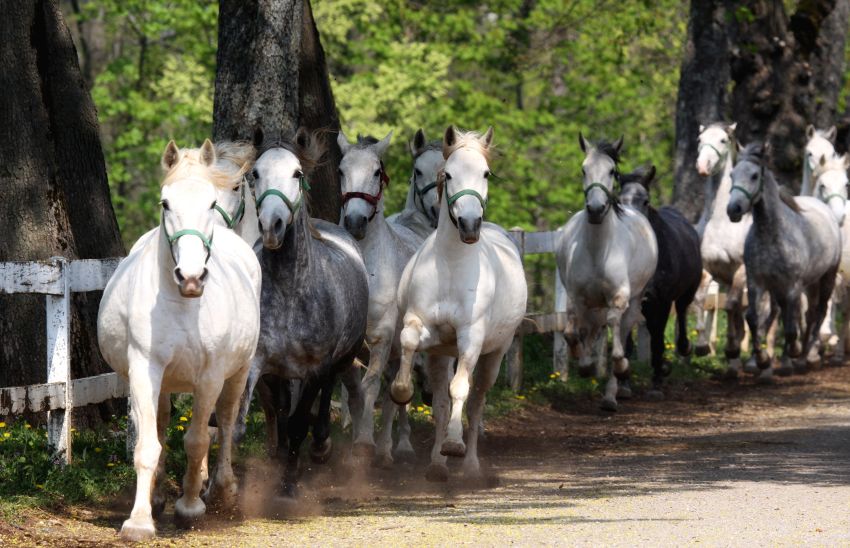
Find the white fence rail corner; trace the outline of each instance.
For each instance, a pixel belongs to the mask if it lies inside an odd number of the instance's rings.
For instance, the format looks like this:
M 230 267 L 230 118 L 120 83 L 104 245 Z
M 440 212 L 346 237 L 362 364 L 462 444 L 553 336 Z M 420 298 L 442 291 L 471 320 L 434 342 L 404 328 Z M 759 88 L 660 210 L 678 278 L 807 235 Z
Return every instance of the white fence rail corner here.
M 128 395 L 127 384 L 114 373 L 110 373 L 82 379 L 71 380 L 70 347 L 71 293 L 102 290 L 120 262 L 120 258 L 96 260 L 68 260 L 62 257 L 55 257 L 48 261 L 26 262 L 0 262 L 0 293 L 10 294 L 17 293 L 46 294 L 47 383 L 20 387 L 0 388 L 0 415 L 47 411 L 48 415 L 48 444 L 62 461 L 69 464 L 72 460 L 71 443 L 71 409 Z

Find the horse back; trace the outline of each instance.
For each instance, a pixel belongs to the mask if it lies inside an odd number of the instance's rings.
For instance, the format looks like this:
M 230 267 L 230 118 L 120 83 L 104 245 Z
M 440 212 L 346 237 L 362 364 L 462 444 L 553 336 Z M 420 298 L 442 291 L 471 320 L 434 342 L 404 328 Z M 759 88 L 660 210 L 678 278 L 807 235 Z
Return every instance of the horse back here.
M 648 218 L 656 236 L 658 248 L 658 261 L 652 284 L 652 293 L 666 300 L 675 300 L 689 291 L 693 291 L 700 283 L 702 272 L 699 237 L 696 231 L 680 212 L 670 206 L 664 206 L 658 210 L 650 209 Z

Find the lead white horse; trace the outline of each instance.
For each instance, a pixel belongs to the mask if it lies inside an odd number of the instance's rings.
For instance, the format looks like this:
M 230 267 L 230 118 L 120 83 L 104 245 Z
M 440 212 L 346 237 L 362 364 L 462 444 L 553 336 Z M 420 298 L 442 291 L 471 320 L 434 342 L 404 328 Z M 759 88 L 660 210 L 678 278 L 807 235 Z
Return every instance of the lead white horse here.
M 438 186 L 441 206 L 437 230 L 425 242 L 405 268 L 398 291 L 399 310 L 403 315 L 401 367 L 390 389 L 395 402 L 406 403 L 413 397 L 412 369 L 414 353 L 428 351 L 429 374 L 434 391 L 435 441 L 425 478 L 445 481 L 448 476 L 446 456 L 464 457 L 463 468 L 466 477 L 479 477 L 481 473 L 477 452 L 478 430 L 487 392 L 496 381 L 501 362 L 526 311 L 527 291 L 521 259 L 515 245 L 500 228 L 488 223 L 482 224 L 488 194 L 489 154 L 493 131 L 492 126 L 482 137 L 473 132 L 460 132 L 449 125 L 443 139 L 444 170 Z M 469 397 L 467 443 L 463 441 L 462 412 Z M 456 371 L 449 385 L 450 359 L 435 359 L 435 355 L 459 358 Z M 448 397 L 452 399 L 450 417 Z
M 399 213 L 394 214 L 387 218 L 389 222 L 399 224 L 408 228 L 420 236 L 423 240 L 433 233 L 437 226 L 440 205 L 437 194 L 437 177 L 444 164 L 444 159 L 442 155 L 442 144 L 441 140 L 427 141 L 424 130 L 420 128 L 415 134 L 413 139 L 409 144 L 409 148 L 413 161 L 413 170 L 409 182 L 409 187 L 404 209 Z
M 197 154 L 181 153 L 172 140 L 163 154 L 162 164 L 167 173 L 161 188 L 162 221 L 121 263 L 103 292 L 98 319 L 98 342 L 104 358 L 117 373 L 128 379 L 133 403 L 131 417 L 139 435 L 133 456 L 138 485 L 132 514 L 122 527 L 122 538 L 139 541 L 155 535 L 151 499 L 157 469 L 161 474 L 164 461 L 162 450 L 171 392 L 193 392 L 193 419 L 183 439 L 188 461 L 183 483 L 183 495 L 176 501 L 175 512 L 177 519 L 191 521 L 204 515 L 206 507 L 200 496 L 209 441 L 207 424 L 214 407 L 218 416 L 221 448 L 207 499 L 233 503 L 238 489 L 231 465 L 232 433 L 239 402 L 259 334 L 260 267 L 252 250 L 239 236 L 215 226 L 216 187 L 233 183 L 229 175 L 212 170 L 217 158 L 212 144 L 207 140 Z
M 835 125 L 826 130 L 818 130 L 812 125 L 808 125 L 806 129 L 807 142 L 805 148 L 804 154 L 802 183 L 800 196 L 813 196 L 815 188 L 813 186 L 813 174 L 819 164 L 823 161 L 829 160 L 835 153 L 834 143 L 837 131 Z
M 374 406 L 388 362 L 392 359 L 396 364 L 392 372 L 396 370 L 400 352 L 399 336 L 401 325 L 397 301 L 397 292 L 403 269 L 423 241 L 419 235 L 401 224 L 389 223 L 384 216 L 383 194 L 389 179 L 385 171 L 382 158 L 390 144 L 392 132 L 380 141 L 373 138 L 358 136 L 357 144 L 351 144 L 341 130 L 337 140 L 343 155 L 339 168 L 343 208 L 340 223 L 356 239 L 364 260 L 368 275 L 369 299 L 366 334 L 365 339 L 370 351 L 368 368 L 362 380 L 364 395 L 363 415 L 353 445 L 365 454 L 375 453 L 375 465 L 389 468 L 393 463 L 392 438 L 392 423 L 397 410 L 386 391 L 382 407 L 382 428 L 378 439 L 377 452 L 374 437 Z M 399 437 L 396 455 L 402 460 L 413 460 L 416 455 L 410 442 L 410 428 L 405 405 L 399 411 Z
M 572 355 L 579 359 L 579 372 L 588 376 L 593 370 L 592 346 L 606 325 L 611 330 L 613 343 L 609 375 L 601 405 L 604 410 L 617 411 L 618 378 L 628 379 L 629 363 L 624 354 L 624 342 L 641 315 L 641 302 L 647 285 L 655 272 L 658 254 L 656 238 L 649 221 L 637 211 L 620 205 L 617 200 L 615 186 L 618 180 L 618 164 L 622 138 L 611 144 L 603 141 L 595 145 L 586 141 L 580 133 L 579 142 L 586 156 L 582 166 L 583 184 L 586 204 L 585 209 L 576 213 L 564 227 L 556 251 L 556 259 L 562 281 L 567 293 L 567 323 L 565 334 Z

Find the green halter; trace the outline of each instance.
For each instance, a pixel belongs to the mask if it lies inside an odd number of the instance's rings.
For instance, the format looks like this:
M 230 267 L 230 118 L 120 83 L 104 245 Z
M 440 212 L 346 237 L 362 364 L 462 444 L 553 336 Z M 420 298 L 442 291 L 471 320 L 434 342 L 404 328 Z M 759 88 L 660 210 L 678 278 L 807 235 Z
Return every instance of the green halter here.
M 764 168 L 762 165 L 759 172 L 758 184 L 758 188 L 754 193 L 750 193 L 747 189 L 742 187 L 738 185 L 733 184 L 730 190 L 730 195 L 733 191 L 737 190 L 746 196 L 749 201 L 751 206 L 754 205 L 757 198 L 760 197 L 763 191 L 763 183 L 764 175 L 763 177 Z
M 287 196 L 277 189 L 270 188 L 261 194 L 260 196 L 256 201 L 258 211 L 262 202 L 269 196 L 276 196 L 282 199 L 290 210 L 293 218 L 298 210 L 300 209 L 303 203 L 303 193 L 312 189 L 303 174 L 299 179 L 299 185 L 300 189 L 298 199 L 294 202 L 290 200 Z
M 482 209 L 486 211 L 487 200 L 476 191 L 472 189 L 463 189 L 451 195 L 447 195 L 447 202 L 450 219 L 457 228 L 457 221 L 455 216 L 452 211 L 452 207 L 455 202 L 462 197 L 468 195 L 476 197 L 481 205 Z
M 222 217 L 226 225 L 230 229 L 234 229 L 237 224 L 241 221 L 244 216 L 245 208 L 245 181 L 243 180 L 241 187 L 241 196 L 239 205 L 236 211 L 232 217 L 216 202 L 215 209 Z
M 726 160 L 728 156 L 728 150 L 722 154 L 716 147 L 709 143 L 701 143 L 698 148 L 698 154 L 704 148 L 709 148 L 715 152 L 718 156 L 719 160 L 711 174 L 713 175 L 719 172 L 720 166 L 725 165 Z
M 164 216 L 163 214 L 161 221 L 162 230 L 169 244 L 169 250 L 176 265 L 177 262 L 174 256 L 173 244 L 177 242 L 181 237 L 189 235 L 198 237 L 202 242 L 207 252 L 205 263 L 206 264 L 210 258 L 214 232 L 207 236 L 198 230 L 192 229 L 185 229 L 179 230 L 173 234 L 169 234 L 164 221 Z
M 430 190 L 434 189 L 437 185 L 436 181 L 430 183 L 421 189 L 416 186 L 415 180 L 415 176 L 411 176 L 411 184 L 414 191 L 414 204 L 417 209 L 427 217 L 431 215 L 425 210 L 424 197 Z M 419 202 L 417 206 L 416 200 L 417 196 L 419 198 Z

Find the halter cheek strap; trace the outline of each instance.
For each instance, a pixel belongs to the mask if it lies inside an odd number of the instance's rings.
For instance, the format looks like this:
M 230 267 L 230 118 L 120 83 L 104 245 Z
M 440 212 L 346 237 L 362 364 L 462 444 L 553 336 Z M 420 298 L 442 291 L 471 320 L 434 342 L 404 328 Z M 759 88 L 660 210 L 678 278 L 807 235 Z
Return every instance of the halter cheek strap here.
M 222 217 L 226 225 L 229 229 L 233 229 L 237 226 L 244 216 L 245 208 L 245 181 L 243 180 L 241 187 L 241 196 L 239 205 L 236 211 L 232 217 L 216 202 L 215 209 Z
M 342 206 L 344 207 L 346 203 L 352 199 L 358 198 L 364 200 L 372 206 L 373 210 L 367 221 L 367 222 L 371 222 L 377 214 L 379 204 L 382 198 L 384 188 L 388 185 L 390 180 L 385 170 L 383 162 L 381 160 L 380 167 L 380 173 L 379 177 L 380 183 L 380 188 L 378 193 L 374 195 L 362 192 L 347 192 L 342 194 Z
M 585 199 L 586 202 L 589 192 L 595 188 L 598 188 L 604 192 L 606 196 L 605 209 L 603 215 L 606 214 L 611 205 L 618 203 L 618 198 L 607 186 L 602 183 L 597 182 L 593 182 L 584 189 Z M 618 174 L 615 174 L 615 180 L 618 180 Z
M 762 166 L 759 172 L 759 176 L 758 187 L 755 192 L 751 193 L 745 188 L 738 185 L 733 184 L 730 190 L 730 195 L 733 191 L 737 190 L 746 196 L 749 201 L 751 206 L 755 204 L 756 200 L 760 197 L 763 191 L 763 175 L 764 167 Z
M 263 192 L 256 201 L 256 205 L 258 210 L 265 199 L 270 196 L 278 196 L 287 206 L 291 213 L 290 223 L 292 222 L 296 214 L 303 204 L 303 195 L 305 191 L 309 191 L 311 188 L 306 178 L 302 175 L 299 179 L 299 193 L 298 198 L 294 202 L 287 197 L 284 193 L 274 188 L 270 188 Z
M 415 179 L 415 174 L 411 176 L 410 184 L 412 185 L 414 193 L 414 206 L 423 214 L 430 218 L 430 214 L 425 210 L 424 197 L 430 190 L 434 189 L 437 185 L 436 181 L 430 183 L 426 185 L 421 189 L 416 186 Z M 417 204 L 416 198 L 420 199 Z
M 712 170 L 711 175 L 714 175 L 720 171 L 721 166 L 725 165 L 726 160 L 728 155 L 728 150 L 722 154 L 716 147 L 709 143 L 701 143 L 698 148 L 698 153 L 704 148 L 709 148 L 715 152 L 718 157 L 718 161 L 716 165 L 714 170 Z
M 209 261 L 214 232 L 207 236 L 198 230 L 192 229 L 182 229 L 170 235 L 167 230 L 164 220 L 164 214 L 161 221 L 162 230 L 169 244 L 169 249 L 173 260 L 176 265 L 177 261 L 174 255 L 173 245 L 183 236 L 196 236 L 201 240 L 207 252 L 205 260 L 205 264 Z

